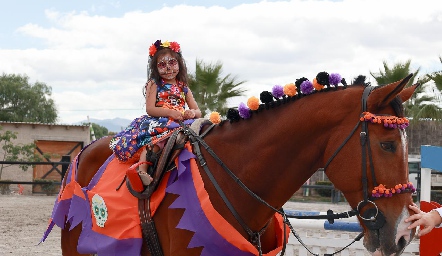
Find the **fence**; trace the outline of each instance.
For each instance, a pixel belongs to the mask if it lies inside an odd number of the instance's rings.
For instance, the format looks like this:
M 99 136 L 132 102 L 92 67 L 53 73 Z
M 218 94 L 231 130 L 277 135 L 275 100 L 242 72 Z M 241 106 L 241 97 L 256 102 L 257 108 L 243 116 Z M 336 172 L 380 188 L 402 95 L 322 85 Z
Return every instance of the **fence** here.
M 352 217 L 347 221 L 337 221 L 333 224 L 329 224 L 328 221 L 321 220 L 301 219 L 290 219 L 291 225 L 297 230 L 305 230 L 297 233 L 301 240 L 311 252 L 319 255 L 330 254 L 340 250 L 354 241 L 354 240 L 362 230 L 358 222 L 356 217 Z M 285 255 L 290 256 L 303 256 L 312 255 L 300 242 L 293 234 L 290 234 L 286 250 Z M 356 256 L 361 256 L 368 255 L 361 238 L 361 240 L 356 241 L 347 248 L 341 251 L 338 255 L 345 256 L 353 255 Z M 406 248 L 402 255 L 403 256 L 410 256 L 419 255 L 419 241 L 413 240 Z M 285 211 L 288 213 L 295 215 L 313 215 L 326 214 L 325 212 L 321 212 Z M 333 230 L 333 232 L 324 232 L 327 230 Z
M 23 185 L 36 185 L 49 186 L 60 185 L 63 178 L 68 169 L 70 162 L 70 156 L 62 156 L 61 161 L 59 162 L 29 162 L 21 161 L 23 162 L 9 161 L 0 161 L 0 165 L 6 164 L 27 165 L 52 165 L 54 169 L 56 166 L 61 165 L 62 167 L 60 182 L 48 181 L 39 180 L 29 181 L 22 181 L 4 180 L 0 180 L 0 189 L 2 194 L 9 194 L 10 190 L 8 185 L 13 184 L 17 184 L 19 187 L 19 193 L 24 189 L 20 188 Z M 41 177 L 45 179 L 45 176 Z

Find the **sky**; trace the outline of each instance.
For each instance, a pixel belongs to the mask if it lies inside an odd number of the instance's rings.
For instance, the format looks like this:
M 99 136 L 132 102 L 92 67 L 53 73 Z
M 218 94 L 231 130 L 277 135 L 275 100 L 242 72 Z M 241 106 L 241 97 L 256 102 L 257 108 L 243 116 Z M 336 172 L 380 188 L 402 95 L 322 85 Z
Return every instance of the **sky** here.
M 442 64 L 439 59 L 442 54 L 442 6 L 438 0 L 348 0 L 335 1 L 319 0 L 191 0 L 157 1 L 123 0 L 119 1 L 89 0 L 64 1 L 54 0 L 0 0 L 0 74 L 16 74 L 28 76 L 31 83 L 42 82 L 52 88 L 51 98 L 55 101 L 59 118 L 58 123 L 71 124 L 91 118 L 98 119 L 126 118 L 132 119 L 145 114 L 145 102 L 142 90 L 147 78 L 148 47 L 158 39 L 179 42 L 190 73 L 194 71 L 196 60 L 209 64 L 220 63 L 224 66 L 222 76 L 230 74 L 239 82 L 246 81 L 241 87 L 247 90 L 245 94 L 230 101 L 230 107 L 234 107 L 265 90 L 271 90 L 274 84 L 284 85 L 302 77 L 313 79 L 318 72 L 340 73 L 348 82 L 359 75 L 365 75 L 372 84 L 377 84 L 369 74 L 382 69 L 384 60 L 390 65 L 411 60 L 412 71 L 420 68 L 420 74 L 442 70 Z

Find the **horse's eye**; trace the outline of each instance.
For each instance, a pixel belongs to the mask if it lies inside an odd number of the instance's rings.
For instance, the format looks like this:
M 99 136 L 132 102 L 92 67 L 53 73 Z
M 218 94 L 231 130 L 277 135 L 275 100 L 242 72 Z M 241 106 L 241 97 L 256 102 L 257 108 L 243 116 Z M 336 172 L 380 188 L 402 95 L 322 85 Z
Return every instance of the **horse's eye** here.
M 386 151 L 393 152 L 395 152 L 396 148 L 393 142 L 381 142 L 380 144 L 382 149 Z

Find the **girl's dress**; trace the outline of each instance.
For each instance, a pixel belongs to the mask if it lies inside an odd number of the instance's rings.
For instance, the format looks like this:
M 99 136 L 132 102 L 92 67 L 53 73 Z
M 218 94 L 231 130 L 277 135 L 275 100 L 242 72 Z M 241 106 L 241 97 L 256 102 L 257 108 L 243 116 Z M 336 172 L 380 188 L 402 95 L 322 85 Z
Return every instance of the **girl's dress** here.
M 126 161 L 133 156 L 138 150 L 144 146 L 151 146 L 169 137 L 178 126 L 180 125 L 173 120 L 167 117 L 153 117 L 148 115 L 144 115 L 133 120 L 127 128 L 114 136 L 110 143 L 110 147 L 118 159 L 122 161 Z M 162 80 L 162 86 L 157 85 L 157 93 L 155 106 L 160 107 L 177 110 L 184 113 L 186 101 L 186 95 L 188 91 L 188 86 L 181 82 L 174 84 L 165 83 Z M 185 124 L 189 124 L 193 122 L 193 119 L 184 121 Z

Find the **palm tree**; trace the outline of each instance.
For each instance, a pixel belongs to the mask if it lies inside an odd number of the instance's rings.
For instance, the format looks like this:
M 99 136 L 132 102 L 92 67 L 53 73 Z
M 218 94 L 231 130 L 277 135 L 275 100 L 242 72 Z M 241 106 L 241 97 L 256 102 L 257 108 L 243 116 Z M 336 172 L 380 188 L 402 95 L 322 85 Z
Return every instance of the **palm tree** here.
M 428 78 L 432 80 L 434 83 L 437 89 L 442 93 L 442 70 L 434 72 L 432 74 L 428 74 Z M 439 59 L 442 65 L 442 58 L 440 55 Z
M 384 72 L 380 69 L 379 73 L 370 72 L 370 73 L 379 85 L 383 85 L 398 81 L 402 79 L 411 73 L 415 75 L 410 79 L 409 84 L 410 85 L 414 84 L 414 79 L 418 77 L 417 82 L 421 84 L 413 95 L 411 99 L 405 103 L 405 115 L 411 118 L 415 122 L 421 119 L 442 120 L 442 109 L 435 104 L 436 99 L 435 97 L 424 93 L 425 89 L 428 85 L 427 83 L 432 79 L 427 75 L 420 77 L 418 75 L 420 68 L 414 71 L 410 69 L 411 59 L 403 63 L 395 63 L 391 69 L 385 60 L 383 63 Z
M 189 74 L 189 86 L 198 104 L 203 116 L 205 116 L 210 111 L 218 111 L 222 116 L 226 115 L 228 109 L 227 104 L 228 99 L 233 97 L 242 96 L 246 90 L 238 87 L 246 81 L 237 82 L 235 77 L 229 74 L 221 78 L 222 69 L 222 65 L 219 61 L 215 64 L 207 64 L 200 60 L 196 60 L 196 69 L 195 74 Z

